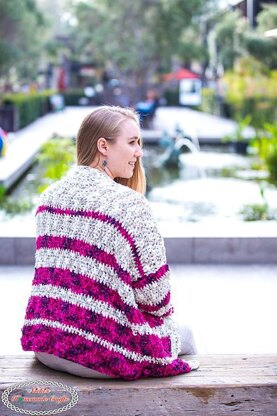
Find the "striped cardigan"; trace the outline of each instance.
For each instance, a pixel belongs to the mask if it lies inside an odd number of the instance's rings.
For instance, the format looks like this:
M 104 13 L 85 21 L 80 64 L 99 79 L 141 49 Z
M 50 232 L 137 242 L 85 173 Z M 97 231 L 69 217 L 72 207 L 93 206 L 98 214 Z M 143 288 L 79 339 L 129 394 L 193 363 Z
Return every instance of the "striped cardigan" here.
M 151 213 L 150 206 L 144 196 L 114 181 L 104 173 L 86 166 L 78 166 L 60 181 L 51 186 L 42 194 L 36 215 L 37 224 L 36 257 L 35 271 L 30 299 L 27 306 L 21 341 L 24 350 L 52 354 L 111 376 L 132 380 L 140 377 L 171 376 L 189 372 L 190 366 L 178 357 L 180 338 L 172 317 L 173 309 L 170 303 L 169 269 L 166 263 L 164 244 Z

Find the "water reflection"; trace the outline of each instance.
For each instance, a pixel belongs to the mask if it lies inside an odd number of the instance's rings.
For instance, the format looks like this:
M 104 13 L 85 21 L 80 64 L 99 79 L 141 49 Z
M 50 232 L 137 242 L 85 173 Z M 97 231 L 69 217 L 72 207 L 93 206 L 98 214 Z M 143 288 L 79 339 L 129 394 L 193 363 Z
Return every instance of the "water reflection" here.
M 181 153 L 178 164 L 168 167 L 161 163 L 163 150 L 149 147 L 144 150 L 144 161 L 148 182 L 148 191 L 147 196 L 151 203 L 156 217 L 160 222 L 202 222 L 229 219 L 241 220 L 240 211 L 243 205 L 264 203 L 260 190 L 260 180 L 266 177 L 266 172 L 255 174 L 251 169 L 252 158 L 224 152 L 218 152 L 207 148 L 205 152 L 187 153 Z M 270 205 L 277 209 L 277 189 L 267 184 L 265 188 L 265 196 Z

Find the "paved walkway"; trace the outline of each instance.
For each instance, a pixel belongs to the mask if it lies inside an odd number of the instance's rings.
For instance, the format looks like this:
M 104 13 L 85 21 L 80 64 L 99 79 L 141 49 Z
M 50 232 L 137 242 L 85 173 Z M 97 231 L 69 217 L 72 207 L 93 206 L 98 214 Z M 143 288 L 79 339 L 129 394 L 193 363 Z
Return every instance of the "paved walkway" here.
M 188 134 L 192 136 L 197 136 L 200 142 L 216 143 L 221 142 L 221 139 L 226 135 L 232 134 L 235 130 L 237 126 L 237 123 L 231 120 L 205 113 L 181 107 L 160 107 L 157 111 L 154 125 L 156 129 L 169 131 L 168 132 L 173 134 L 177 126 L 184 130 Z M 252 128 L 247 128 L 245 131 L 245 138 L 253 136 L 254 132 Z
M 235 265 L 231 266 L 217 265 L 172 265 L 172 293 L 176 314 L 180 323 L 189 324 L 194 331 L 199 353 L 277 353 L 277 334 L 276 327 L 277 305 L 276 301 L 277 285 L 277 265 Z M 33 275 L 33 268 L 28 266 L 1 266 L 0 271 L 0 327 L 1 335 L 0 354 L 21 354 L 20 339 L 25 310 L 30 292 Z
M 85 115 L 91 111 L 90 107 L 70 107 L 58 113 L 52 113 L 40 118 L 23 129 L 15 133 L 9 135 L 9 141 L 5 158 L 0 158 L 0 185 L 3 184 L 7 190 L 22 174 L 31 164 L 41 145 L 54 135 L 75 137 L 79 127 Z

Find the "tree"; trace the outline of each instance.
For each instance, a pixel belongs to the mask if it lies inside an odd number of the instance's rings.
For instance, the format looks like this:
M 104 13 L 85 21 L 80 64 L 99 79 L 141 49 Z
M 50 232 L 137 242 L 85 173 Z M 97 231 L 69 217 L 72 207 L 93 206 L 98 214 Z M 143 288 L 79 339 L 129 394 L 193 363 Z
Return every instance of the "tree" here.
M 261 34 L 265 34 L 263 33 L 268 30 L 275 29 L 277 26 L 277 6 L 273 4 L 264 4 L 263 6 L 263 10 L 261 11 L 257 17 L 257 31 L 261 33 Z
M 268 5 L 264 4 L 263 9 L 257 17 L 257 26 L 256 30 L 251 30 L 246 32 L 244 39 L 245 47 L 249 54 L 258 60 L 262 62 L 271 69 L 275 69 L 277 66 L 277 47 L 276 40 L 265 37 L 265 31 L 276 28 L 277 26 L 277 5 Z
M 41 41 L 40 43 L 41 34 L 41 30 L 44 24 L 44 20 L 42 15 L 36 5 L 35 0 L 8 0 L 0 0 L 0 58 L 0 78 L 7 80 L 9 77 L 10 68 L 16 69 L 21 78 L 25 77 L 29 79 L 36 74 L 40 53 Z
M 270 39 L 265 37 L 264 32 L 270 29 L 276 28 L 277 24 L 277 5 L 264 5 L 264 8 L 257 17 L 257 27 L 254 29 L 249 27 L 245 18 L 237 11 L 227 11 L 215 25 L 215 36 L 217 49 L 218 59 L 223 65 L 224 69 L 230 69 L 234 67 L 236 60 L 246 55 L 250 55 L 256 59 L 261 61 L 270 68 L 276 68 L 277 64 L 277 47 L 275 39 Z
M 78 24 L 70 30 L 72 43 L 76 58 L 89 60 L 104 65 L 111 62 L 115 72 L 127 75 L 132 84 L 138 85 L 143 95 L 145 86 L 152 80 L 155 74 L 170 70 L 173 56 L 181 62 L 189 63 L 192 59 L 201 57 L 203 50 L 200 43 L 199 18 L 211 3 L 215 4 L 214 0 L 207 1 L 203 0 L 142 0 L 130 3 L 126 8 L 126 0 L 95 0 L 83 2 L 72 3 L 72 14 L 76 16 Z
M 224 69 L 229 69 L 233 67 L 236 59 L 243 55 L 245 51 L 241 47 L 243 33 L 245 32 L 247 25 L 245 19 L 241 18 L 240 13 L 236 10 L 234 11 L 229 11 L 222 16 L 220 21 L 215 25 L 215 37 L 217 53 L 218 57 L 218 61 L 223 65 Z

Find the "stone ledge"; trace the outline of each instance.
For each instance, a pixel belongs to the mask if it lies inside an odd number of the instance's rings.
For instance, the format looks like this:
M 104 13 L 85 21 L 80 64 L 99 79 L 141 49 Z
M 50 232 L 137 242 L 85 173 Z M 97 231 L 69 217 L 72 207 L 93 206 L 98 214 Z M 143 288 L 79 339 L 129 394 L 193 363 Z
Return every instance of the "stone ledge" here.
M 168 263 L 197 264 L 252 264 L 277 263 L 277 237 L 165 237 L 165 243 Z M 35 241 L 35 237 L 0 237 L 0 264 L 5 265 L 34 265 Z
M 169 263 L 217 263 L 230 264 L 275 263 L 277 262 L 277 238 L 271 237 L 191 237 L 181 238 L 165 238 L 165 242 L 168 260 Z

